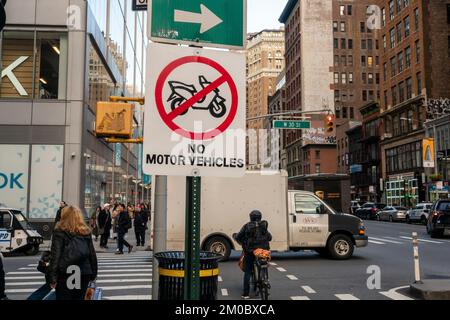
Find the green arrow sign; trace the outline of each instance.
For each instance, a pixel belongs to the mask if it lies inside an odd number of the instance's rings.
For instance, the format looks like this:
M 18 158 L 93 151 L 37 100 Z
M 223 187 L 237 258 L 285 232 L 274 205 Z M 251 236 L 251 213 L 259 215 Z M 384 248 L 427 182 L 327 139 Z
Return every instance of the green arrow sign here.
M 274 120 L 273 123 L 273 128 L 278 129 L 310 129 L 311 127 L 311 122 L 309 121 L 303 121 L 283 120 Z
M 243 49 L 245 45 L 246 33 L 246 10 L 247 0 L 151 0 L 149 4 L 149 20 L 150 31 L 149 29 L 150 40 L 157 42 L 165 42 L 181 44 L 186 44 L 234 49 Z

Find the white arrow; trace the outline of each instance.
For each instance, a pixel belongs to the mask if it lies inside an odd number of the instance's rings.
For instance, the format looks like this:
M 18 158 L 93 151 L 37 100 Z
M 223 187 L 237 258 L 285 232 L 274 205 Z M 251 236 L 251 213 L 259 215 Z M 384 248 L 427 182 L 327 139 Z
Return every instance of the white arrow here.
M 223 22 L 223 21 L 203 4 L 200 4 L 201 13 L 198 13 L 180 10 L 174 10 L 174 18 L 175 22 L 194 23 L 201 24 L 200 32 L 201 34 L 213 28 L 219 24 Z

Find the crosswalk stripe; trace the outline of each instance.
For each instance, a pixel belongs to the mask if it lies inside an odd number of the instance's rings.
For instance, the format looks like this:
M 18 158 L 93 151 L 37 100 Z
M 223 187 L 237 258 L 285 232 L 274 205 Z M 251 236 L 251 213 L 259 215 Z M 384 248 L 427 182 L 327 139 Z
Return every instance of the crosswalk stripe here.
M 369 239 L 368 242 L 370 243 L 382 245 L 386 244 L 386 243 L 373 240 Z
M 97 259 L 99 263 L 106 263 L 123 262 L 133 263 L 136 262 L 147 262 L 151 263 L 152 261 L 152 259 L 142 258 L 138 259 L 126 259 L 122 260 L 104 259 Z
M 309 286 L 302 286 L 301 288 L 306 292 L 310 294 L 314 294 L 317 292 L 314 290 Z
M 270 265 L 275 266 L 277 265 L 277 263 L 271 262 L 269 262 Z
M 96 277 L 102 277 L 106 278 L 111 277 L 125 277 L 142 276 L 152 276 L 152 273 L 135 273 L 125 274 L 121 273 L 123 274 L 101 274 Z
M 420 242 L 424 242 L 438 244 L 443 244 L 443 242 L 430 240 L 420 239 L 417 240 Z M 411 237 L 399 236 L 404 239 L 412 240 L 412 238 Z
M 228 296 L 228 290 L 226 289 L 221 289 L 221 292 L 222 296 Z
M 306 296 L 293 296 L 289 298 L 291 298 L 291 300 L 310 300 L 310 298 Z
M 285 269 L 281 267 L 277 267 L 276 269 L 281 272 L 286 272 L 286 270 Z
M 30 271 L 26 272 L 22 271 L 24 272 L 20 271 L 16 271 L 14 272 L 8 272 L 7 275 L 11 275 L 26 274 L 42 274 L 41 272 L 37 271 Z
M 403 244 L 403 242 L 396 241 L 390 240 L 383 238 L 376 238 L 371 236 L 370 239 L 379 240 L 377 241 L 382 241 L 395 244 Z
M 287 275 L 287 279 L 288 278 L 291 280 L 298 280 L 298 278 L 294 275 Z
M 107 300 L 150 300 L 152 299 L 152 295 L 122 295 L 120 296 L 106 296 L 102 297 Z
M 341 300 L 360 300 L 360 299 L 354 296 L 355 295 L 347 294 L 335 294 L 336 297 Z
M 138 279 L 110 279 L 98 280 L 95 282 L 100 284 L 103 283 L 119 283 L 134 282 L 132 283 L 139 282 L 147 282 L 151 283 L 153 279 L 149 278 L 142 278 Z
M 24 280 L 41 279 L 45 279 L 45 277 L 43 276 L 26 276 L 22 277 L 5 277 L 5 280 Z
M 45 281 L 40 281 L 42 282 L 10 282 L 6 283 L 6 286 L 25 286 L 30 285 L 28 286 L 38 285 L 43 286 L 41 285 L 45 284 Z
M 98 273 L 115 272 L 151 272 L 152 270 L 152 268 L 148 269 L 108 269 L 104 270 L 100 269 L 99 268 Z
M 99 266 L 105 265 L 103 266 L 116 265 L 129 265 L 127 266 L 134 265 L 142 265 L 140 264 L 152 265 L 152 263 L 148 261 L 138 261 L 134 262 L 99 262 L 98 263 Z
M 17 270 L 36 270 L 36 267 L 22 267 Z
M 6 292 L 4 293 L 32 293 L 36 291 L 36 289 L 8 289 L 4 291 Z
M 403 286 L 405 287 L 400 287 L 392 289 L 388 291 L 382 292 L 378 292 L 381 294 L 393 300 L 415 300 L 411 298 L 401 294 L 395 291 L 402 289 L 408 288 L 410 286 Z
M 123 268 L 128 268 L 132 267 L 133 268 L 152 268 L 152 265 L 150 264 L 140 265 L 129 264 L 125 265 L 108 265 L 104 267 L 111 268 L 118 268 L 116 269 Z
M 103 291 L 107 291 L 122 290 L 141 289 L 151 289 L 152 287 L 152 285 L 132 285 L 128 286 L 115 286 L 101 287 Z

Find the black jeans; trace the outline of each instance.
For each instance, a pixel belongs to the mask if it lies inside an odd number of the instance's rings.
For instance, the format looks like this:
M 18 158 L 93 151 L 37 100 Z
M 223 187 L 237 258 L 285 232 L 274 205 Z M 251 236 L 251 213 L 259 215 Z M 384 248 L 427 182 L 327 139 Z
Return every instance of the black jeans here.
M 135 231 L 136 240 L 137 244 L 137 246 L 144 246 L 145 240 L 145 230 L 141 230 L 143 231 Z
M 84 300 L 84 299 L 91 277 L 90 275 L 82 275 L 80 283 L 81 284 L 80 289 L 69 289 L 67 286 L 67 278 L 62 278 L 58 279 L 57 284 L 55 291 L 56 295 L 56 300 Z
M 5 274 L 2 259 L 0 256 L 0 299 L 4 298 L 6 297 L 5 292 Z
M 103 247 L 107 246 L 108 240 L 110 236 L 110 230 L 108 229 L 109 230 L 105 230 L 103 234 L 101 235 L 100 240 L 100 246 Z
M 124 245 L 129 248 L 130 246 L 130 245 L 124 238 L 124 237 L 126 233 L 118 233 L 118 248 L 120 252 L 123 252 L 123 249 Z
M 255 256 L 251 253 L 246 253 L 244 259 L 244 276 L 243 285 L 244 289 L 243 294 L 244 296 L 248 296 L 250 292 L 250 280 L 252 275 L 254 262 L 255 260 Z

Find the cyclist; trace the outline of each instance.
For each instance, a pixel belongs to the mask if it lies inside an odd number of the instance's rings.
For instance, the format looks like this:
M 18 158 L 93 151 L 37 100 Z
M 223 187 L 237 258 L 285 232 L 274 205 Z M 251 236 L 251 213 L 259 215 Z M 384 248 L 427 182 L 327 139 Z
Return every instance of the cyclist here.
M 253 266 L 255 261 L 255 257 L 253 253 L 254 249 L 261 249 L 270 250 L 269 242 L 272 240 L 272 236 L 268 230 L 268 222 L 262 219 L 261 211 L 255 210 L 250 213 L 250 221 L 243 226 L 235 238 L 238 243 L 243 247 L 244 259 L 244 271 L 243 290 L 242 299 L 249 299 L 250 287 L 250 279 L 252 275 Z

